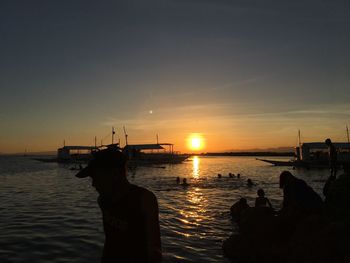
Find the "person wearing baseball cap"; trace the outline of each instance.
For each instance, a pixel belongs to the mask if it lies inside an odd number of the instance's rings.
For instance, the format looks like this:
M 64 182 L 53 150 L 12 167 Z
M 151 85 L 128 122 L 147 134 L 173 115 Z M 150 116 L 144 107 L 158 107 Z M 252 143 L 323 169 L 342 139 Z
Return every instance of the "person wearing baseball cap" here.
M 92 180 L 92 185 L 99 194 L 98 203 L 102 212 L 105 240 L 101 263 L 109 262 L 148 263 L 156 263 L 162 261 L 161 243 L 159 224 L 159 215 L 157 199 L 155 195 L 150 191 L 146 189 L 130 183 L 127 179 L 127 156 L 118 150 L 112 148 L 108 148 L 94 153 L 93 159 L 89 162 L 88 166 L 77 173 L 75 177 L 82 178 L 90 177 Z

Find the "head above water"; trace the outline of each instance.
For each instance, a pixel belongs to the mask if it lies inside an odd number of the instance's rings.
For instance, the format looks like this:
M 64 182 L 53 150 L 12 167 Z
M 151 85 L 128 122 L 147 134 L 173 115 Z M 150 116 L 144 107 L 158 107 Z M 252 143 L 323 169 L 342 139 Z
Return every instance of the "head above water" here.
M 331 140 L 332 139 L 328 138 L 325 140 L 325 144 L 329 146 L 330 145 L 332 144 Z
M 263 189 L 259 189 L 257 192 L 257 195 L 260 197 L 264 197 L 265 195 L 265 193 Z

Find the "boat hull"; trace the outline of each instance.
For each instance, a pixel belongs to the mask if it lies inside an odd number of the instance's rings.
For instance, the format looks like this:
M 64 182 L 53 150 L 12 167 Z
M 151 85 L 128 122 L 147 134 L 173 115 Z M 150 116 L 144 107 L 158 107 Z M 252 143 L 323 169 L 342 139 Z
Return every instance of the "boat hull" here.
M 287 161 L 273 160 L 263 159 L 257 158 L 257 160 L 265 162 L 271 164 L 275 166 L 289 166 L 294 167 L 313 168 L 329 168 L 329 163 L 326 161 L 307 161 L 309 162 L 303 161 L 292 161 L 294 160 Z

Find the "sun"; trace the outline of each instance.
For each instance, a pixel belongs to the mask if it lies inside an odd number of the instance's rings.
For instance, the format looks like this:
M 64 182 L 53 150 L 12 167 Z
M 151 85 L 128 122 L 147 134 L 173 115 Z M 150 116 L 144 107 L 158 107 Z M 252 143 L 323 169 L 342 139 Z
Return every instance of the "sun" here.
M 201 146 L 201 142 L 200 138 L 192 138 L 191 141 L 191 148 L 195 150 L 199 149 Z
M 191 134 L 188 138 L 188 142 L 187 144 L 189 149 L 193 151 L 198 151 L 203 149 L 204 147 L 204 141 L 203 137 L 199 134 Z

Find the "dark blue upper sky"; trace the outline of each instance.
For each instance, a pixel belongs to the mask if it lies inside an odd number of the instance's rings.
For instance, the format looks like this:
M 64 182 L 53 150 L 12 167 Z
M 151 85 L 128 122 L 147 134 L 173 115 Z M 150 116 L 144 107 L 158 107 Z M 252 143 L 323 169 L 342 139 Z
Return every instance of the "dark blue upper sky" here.
M 164 128 L 170 120 L 173 128 L 191 132 L 195 131 L 194 127 L 180 125 L 195 119 L 203 120 L 198 125 L 209 134 L 215 133 L 210 124 L 213 120 L 222 120 L 219 130 L 227 129 L 238 135 L 247 134 L 249 130 L 259 128 L 261 133 L 282 125 L 290 127 L 280 134 L 281 138 L 299 127 L 308 130 L 318 129 L 326 133 L 335 128 L 340 130 L 349 121 L 350 45 L 350 1 L 251 1 L 206 0 L 94 1 L 71 1 L 0 1 L 0 85 L 1 89 L 0 106 L 1 135 L 0 151 L 19 149 L 29 140 L 41 143 L 40 138 L 47 138 L 46 147 L 52 146 L 51 142 L 85 129 L 87 137 L 104 131 L 111 125 L 126 125 L 135 130 L 135 136 L 143 132 L 172 134 Z M 254 127 L 253 123 L 266 122 L 265 126 Z M 261 140 L 271 138 L 271 134 L 266 134 Z M 153 111 L 151 120 L 148 111 Z

